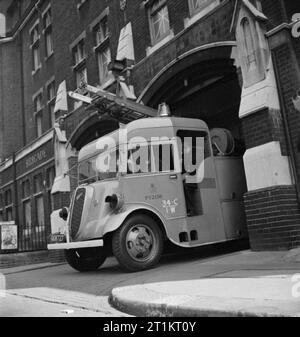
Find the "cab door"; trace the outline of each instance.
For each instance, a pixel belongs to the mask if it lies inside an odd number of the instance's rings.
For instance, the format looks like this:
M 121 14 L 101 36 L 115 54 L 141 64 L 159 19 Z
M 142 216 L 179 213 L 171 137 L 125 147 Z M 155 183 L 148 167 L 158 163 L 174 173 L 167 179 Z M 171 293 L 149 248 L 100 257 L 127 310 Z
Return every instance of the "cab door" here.
M 207 243 L 219 242 L 225 240 L 225 233 L 222 216 L 215 169 L 210 138 L 207 130 L 177 129 L 177 136 L 180 141 L 179 147 L 181 147 L 182 158 L 181 179 L 183 185 L 186 210 L 187 232 L 186 239 L 191 247 Z M 187 167 L 192 160 L 192 171 Z
M 128 168 L 127 173 L 122 182 L 125 203 L 144 207 L 152 210 L 160 216 L 164 223 L 169 238 L 175 242 L 179 241 L 179 233 L 186 229 L 186 213 L 183 190 L 177 146 L 176 140 L 160 140 L 155 142 L 139 144 L 135 144 L 128 149 Z

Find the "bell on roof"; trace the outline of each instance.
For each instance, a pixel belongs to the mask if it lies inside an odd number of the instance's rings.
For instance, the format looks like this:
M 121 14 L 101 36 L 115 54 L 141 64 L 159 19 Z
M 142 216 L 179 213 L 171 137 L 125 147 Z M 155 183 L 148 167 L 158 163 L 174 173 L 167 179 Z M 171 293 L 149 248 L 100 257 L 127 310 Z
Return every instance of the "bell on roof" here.
M 161 103 L 158 108 L 158 115 L 161 117 L 170 117 L 171 115 L 170 107 L 164 102 L 165 103 Z

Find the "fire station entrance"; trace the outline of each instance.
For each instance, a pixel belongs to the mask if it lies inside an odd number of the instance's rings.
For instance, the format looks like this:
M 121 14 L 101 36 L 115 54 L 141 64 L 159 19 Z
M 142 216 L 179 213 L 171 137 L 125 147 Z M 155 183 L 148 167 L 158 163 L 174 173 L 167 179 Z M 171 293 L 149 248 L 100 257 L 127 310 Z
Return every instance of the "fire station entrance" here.
M 245 152 L 241 122 L 239 118 L 239 111 L 241 99 L 241 86 L 233 52 L 233 46 L 225 46 L 192 52 L 171 64 L 152 81 L 140 98 L 144 104 L 155 108 L 164 101 L 168 104 L 173 116 L 200 119 L 206 122 L 210 130 L 214 152 L 217 174 L 220 182 L 219 192 L 223 210 L 227 222 L 234 228 L 231 222 L 244 223 L 246 218 L 243 212 L 238 216 L 234 212 L 234 208 L 237 203 L 243 206 L 243 195 L 247 192 L 247 188 L 243 160 L 243 156 Z M 190 204 L 191 209 L 197 205 L 198 200 L 191 201 L 195 193 L 191 192 L 185 192 L 186 204 Z M 221 144 L 221 149 L 227 149 L 223 151 L 213 142 L 217 137 Z M 193 136 L 186 134 L 186 138 Z
M 175 62 L 168 67 L 155 78 L 141 95 L 140 100 L 146 105 L 156 108 L 160 103 L 165 102 L 170 106 L 172 115 L 176 116 L 201 119 L 205 121 L 210 129 L 215 128 L 224 128 L 229 130 L 236 139 L 242 142 L 243 138 L 239 116 L 239 109 L 241 98 L 241 87 L 239 81 L 237 69 L 235 65 L 235 61 L 232 57 L 232 46 L 222 46 L 193 52 Z

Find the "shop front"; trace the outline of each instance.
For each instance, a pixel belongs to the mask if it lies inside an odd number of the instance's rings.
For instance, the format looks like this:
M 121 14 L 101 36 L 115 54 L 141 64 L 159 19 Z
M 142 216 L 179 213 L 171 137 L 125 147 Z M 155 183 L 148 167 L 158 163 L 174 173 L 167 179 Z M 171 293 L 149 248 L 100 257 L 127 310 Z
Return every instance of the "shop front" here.
M 47 248 L 47 237 L 51 231 L 50 226 L 50 216 L 54 206 L 51 191 L 55 176 L 55 168 L 53 144 L 53 129 L 43 137 L 18 153 L 8 162 L 6 162 L 6 169 L 0 172 L 2 179 L 2 185 L 0 188 L 0 213 L 1 217 L 0 221 L 1 229 L 1 254 L 28 252 L 44 250 Z

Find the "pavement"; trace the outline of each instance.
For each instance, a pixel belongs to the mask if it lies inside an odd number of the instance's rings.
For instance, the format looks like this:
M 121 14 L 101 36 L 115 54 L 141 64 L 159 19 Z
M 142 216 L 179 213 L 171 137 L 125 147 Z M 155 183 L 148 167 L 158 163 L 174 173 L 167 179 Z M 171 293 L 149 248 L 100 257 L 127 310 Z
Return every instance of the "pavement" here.
M 245 251 L 216 258 L 213 262 L 215 273 L 208 273 L 203 276 L 203 268 L 213 265 L 211 261 L 201 263 L 188 270 L 180 270 L 186 274 L 180 276 L 181 280 L 167 281 L 173 277 L 168 273 L 164 282 L 152 282 L 146 281 L 142 284 L 119 287 L 112 290 L 109 298 L 110 304 L 119 310 L 135 316 L 166 317 L 208 317 L 212 316 L 225 317 L 300 317 L 300 248 L 289 252 L 257 252 Z
M 180 251 L 175 254 L 164 256 L 156 268 L 138 273 L 124 273 L 114 258 L 109 258 L 99 270 L 87 273 L 78 273 L 65 263 L 45 263 L 22 266 L 0 270 L 0 316 L 69 317 L 91 316 L 104 317 L 153 316 L 157 317 L 250 316 L 287 316 L 300 317 L 300 249 L 287 252 L 255 252 L 227 247 L 202 249 L 186 254 Z

